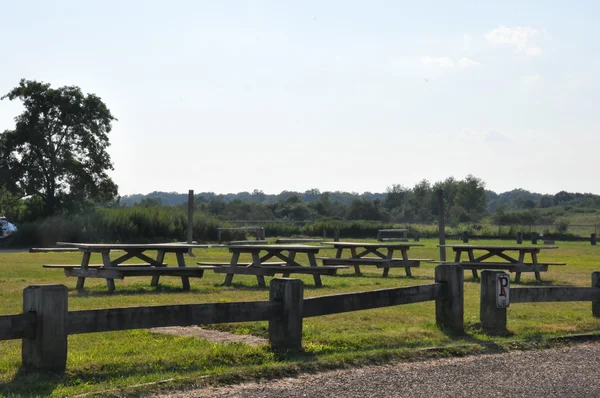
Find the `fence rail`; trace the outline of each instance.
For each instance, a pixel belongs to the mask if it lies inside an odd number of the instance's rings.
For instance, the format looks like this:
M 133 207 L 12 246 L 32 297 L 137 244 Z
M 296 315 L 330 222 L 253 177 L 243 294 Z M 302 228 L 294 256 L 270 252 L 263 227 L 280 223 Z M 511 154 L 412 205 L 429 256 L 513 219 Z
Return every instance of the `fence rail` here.
M 68 334 L 76 334 L 160 327 L 175 326 L 184 326 L 238 322 L 264 321 L 268 320 L 271 314 L 279 310 L 280 304 L 267 301 L 263 302 L 244 302 L 157 306 L 77 311 L 68 312 Z
M 158 327 L 258 321 L 269 321 L 269 340 L 272 350 L 300 350 L 302 345 L 302 318 L 427 301 L 436 301 L 436 322 L 440 328 L 451 333 L 463 333 L 463 269 L 458 265 L 441 265 L 436 268 L 434 284 L 326 296 L 304 299 L 302 281 L 288 278 L 271 279 L 269 301 L 197 304 L 68 311 L 68 289 L 62 285 L 29 286 L 23 290 L 23 314 L 0 315 L 0 340 L 23 339 L 22 349 L 23 367 L 46 371 L 64 371 L 67 357 L 67 335 Z

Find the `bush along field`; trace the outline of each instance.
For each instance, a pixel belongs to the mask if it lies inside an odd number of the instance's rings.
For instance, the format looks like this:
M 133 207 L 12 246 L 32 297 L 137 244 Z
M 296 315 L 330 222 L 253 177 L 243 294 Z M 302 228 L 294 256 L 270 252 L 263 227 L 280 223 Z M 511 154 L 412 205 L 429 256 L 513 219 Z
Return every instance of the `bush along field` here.
M 20 340 L 0 341 L 0 396 L 65 396 L 102 391 L 107 395 L 126 395 L 145 390 L 197 384 L 203 380 L 227 382 L 265 376 L 290 375 L 296 372 L 428 357 L 485 352 L 494 340 L 494 349 L 527 348 L 545 346 L 548 338 L 584 333 L 599 334 L 600 320 L 592 316 L 590 302 L 514 304 L 508 308 L 508 336 L 498 337 L 486 336 L 479 324 L 479 283 L 467 272 L 465 276 L 464 316 L 466 333 L 462 336 L 451 336 L 438 329 L 435 320 L 434 301 L 310 318 L 303 320 L 303 352 L 292 354 L 274 354 L 266 343 L 253 345 L 240 341 L 226 342 L 216 339 L 164 333 L 154 330 L 139 330 L 73 335 L 68 338 L 67 370 L 64 374 L 52 375 L 24 371 L 21 367 L 21 344 Z M 76 278 L 66 278 L 61 270 L 43 269 L 41 265 L 47 263 L 78 264 L 81 259 L 80 253 L 52 253 L 0 252 L 0 314 L 16 314 L 22 311 L 23 288 L 38 284 L 65 284 L 69 290 L 69 310 L 76 310 L 180 304 L 268 300 L 269 288 L 259 288 L 253 276 L 237 275 L 230 287 L 223 286 L 224 275 L 207 272 L 202 279 L 191 279 L 191 291 L 182 291 L 180 278 L 162 277 L 158 288 L 150 287 L 150 277 L 133 277 L 115 281 L 118 291 L 109 295 L 104 279 L 88 279 L 83 294 L 75 290 Z M 590 286 L 592 271 L 600 271 L 599 247 L 583 242 L 556 242 L 560 249 L 541 252 L 540 262 L 568 263 L 564 266 L 550 267 L 548 272 L 542 274 L 542 282 L 536 282 L 532 273 L 523 274 L 521 286 Z M 392 269 L 388 278 L 382 278 L 380 268 L 362 266 L 363 276 L 355 276 L 352 269 L 340 271 L 338 276 L 323 276 L 323 288 L 316 288 L 311 276 L 302 276 L 306 297 L 433 283 L 435 264 L 423 264 L 413 270 L 413 278 L 406 277 L 403 269 Z M 204 326 L 208 329 L 266 338 L 268 334 L 266 321 Z M 194 249 L 195 257 L 186 257 L 188 264 L 203 261 L 228 262 L 231 256 L 226 248 Z M 436 240 L 421 239 L 425 246 L 410 248 L 410 257 L 440 259 Z M 514 244 L 514 241 L 471 241 L 475 244 Z M 145 383 L 164 381 L 170 382 L 144 387 Z M 167 255 L 166 262 L 175 265 L 176 259 Z M 320 254 L 334 256 L 333 250 L 323 250 Z M 101 262 L 93 254 L 91 262 Z M 441 347 L 437 350 L 422 350 L 430 347 Z

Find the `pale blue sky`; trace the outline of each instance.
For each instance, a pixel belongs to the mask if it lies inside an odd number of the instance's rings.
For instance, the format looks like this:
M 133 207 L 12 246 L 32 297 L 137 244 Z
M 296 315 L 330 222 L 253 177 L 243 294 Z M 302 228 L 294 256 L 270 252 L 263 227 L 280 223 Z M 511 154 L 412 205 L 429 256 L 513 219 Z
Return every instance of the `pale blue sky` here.
M 260 189 L 268 193 L 308 189 L 382 192 L 395 182 L 409 187 L 424 178 L 434 182 L 452 176 L 460 179 L 470 173 L 485 180 L 488 188 L 500 192 L 518 187 L 547 194 L 563 190 L 600 193 L 598 154 L 600 115 L 600 85 L 595 73 L 600 70 L 599 3 L 592 1 L 551 2 L 349 1 L 28 1 L 0 0 L 0 94 L 7 93 L 22 78 L 42 80 L 57 86 L 75 85 L 102 98 L 116 117 L 109 150 L 116 170 L 111 174 L 123 194 L 186 190 L 226 192 Z M 21 107 L 6 100 L 0 102 L 0 132 L 11 127 Z

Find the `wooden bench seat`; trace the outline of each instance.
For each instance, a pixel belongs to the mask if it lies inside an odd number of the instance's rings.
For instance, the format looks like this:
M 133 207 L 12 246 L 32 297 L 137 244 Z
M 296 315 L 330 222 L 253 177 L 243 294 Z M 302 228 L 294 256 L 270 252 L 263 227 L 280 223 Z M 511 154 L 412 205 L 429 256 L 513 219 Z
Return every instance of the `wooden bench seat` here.
M 44 264 L 43 267 L 46 268 L 59 268 L 63 269 L 72 268 L 81 268 L 81 264 Z M 131 264 L 125 263 L 119 265 L 114 268 L 129 267 L 148 267 L 151 265 L 147 263 Z M 104 264 L 88 264 L 88 268 L 97 268 L 104 267 Z M 161 266 L 165 267 L 168 265 L 164 262 Z
M 143 267 L 137 266 L 119 266 L 115 267 L 96 267 L 85 269 L 78 267 L 70 267 L 64 268 L 65 275 L 68 276 L 92 278 L 100 278 L 123 279 L 127 276 L 166 276 L 193 277 L 202 278 L 205 270 L 212 270 L 218 268 L 213 266 L 191 267 L 159 267 L 147 266 Z
M 355 272 L 356 275 L 360 275 L 360 265 L 374 265 L 378 268 L 382 268 L 384 277 L 388 276 L 390 268 L 404 268 L 407 276 L 413 276 L 409 268 L 419 268 L 421 262 L 429 262 L 433 260 L 429 259 L 408 259 L 408 264 L 406 264 L 402 258 L 394 258 L 388 259 L 372 257 L 352 258 L 317 257 L 322 261 L 323 265 L 350 265 L 354 266 Z
M 231 266 L 231 264 L 230 263 L 226 263 L 206 262 L 197 262 L 198 265 L 210 265 L 218 267 L 223 266 Z M 264 265 L 284 266 L 288 263 L 284 262 L 265 262 Z M 239 263 L 238 266 L 250 266 L 251 264 L 252 263 L 245 262 L 243 263 Z
M 259 268 L 271 270 L 275 271 L 277 273 L 290 274 L 294 273 L 301 274 L 314 274 L 331 275 L 335 275 L 339 269 L 346 269 L 350 267 L 342 265 L 334 265 L 326 266 L 326 265 L 314 267 L 315 266 L 283 266 L 261 265 Z

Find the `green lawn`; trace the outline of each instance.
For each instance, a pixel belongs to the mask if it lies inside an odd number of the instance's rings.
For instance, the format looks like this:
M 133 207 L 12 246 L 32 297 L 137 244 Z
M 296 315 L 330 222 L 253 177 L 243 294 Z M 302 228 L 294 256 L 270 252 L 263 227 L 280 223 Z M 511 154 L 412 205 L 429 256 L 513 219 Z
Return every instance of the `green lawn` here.
M 195 338 L 157 334 L 144 330 L 76 335 L 69 337 L 67 371 L 64 375 L 46 376 L 20 371 L 20 341 L 0 341 L 0 396 L 63 396 L 130 386 L 173 378 L 184 384 L 191 383 L 205 375 L 228 375 L 232 378 L 270 374 L 285 374 L 298 369 L 312 369 L 382 361 L 397 358 L 410 358 L 421 355 L 419 348 L 494 341 L 529 340 L 575 333 L 596 333 L 600 328 L 600 320 L 592 317 L 590 303 L 559 303 L 519 304 L 511 306 L 508 313 L 508 327 L 515 335 L 503 338 L 492 338 L 481 333 L 478 326 L 479 308 L 479 283 L 471 279 L 469 270 L 465 276 L 465 320 L 467 335 L 459 338 L 446 335 L 435 327 L 434 303 L 430 302 L 304 319 L 303 331 L 304 353 L 285 357 L 272 354 L 266 346 L 252 347 L 241 343 L 221 344 Z M 256 277 L 236 275 L 232 287 L 222 286 L 224 276 L 208 272 L 203 279 L 191 279 L 192 291 L 182 292 L 180 278 L 162 278 L 158 289 L 150 288 L 150 277 L 130 278 L 115 281 L 118 292 L 108 295 L 104 279 L 86 279 L 86 294 L 79 294 L 74 290 L 76 278 L 65 278 L 61 270 L 42 269 L 42 263 L 79 263 L 79 253 L 0 253 L 0 314 L 12 314 L 21 312 L 23 288 L 35 284 L 63 283 L 69 288 L 69 308 L 73 310 L 152 305 L 268 300 L 268 289 L 257 288 Z M 323 276 L 324 288 L 315 288 L 311 276 L 301 277 L 305 282 L 305 296 L 312 296 L 433 283 L 434 264 L 423 264 L 419 269 L 413 269 L 414 278 L 406 278 L 403 269 L 392 269 L 388 278 L 381 278 L 381 271 L 373 267 L 363 267 L 364 276 L 354 277 L 351 270 L 342 271 L 338 277 Z M 600 247 L 581 242 L 558 242 L 559 249 L 540 253 L 540 262 L 566 262 L 567 266 L 551 267 L 549 272 L 542 273 L 543 285 L 591 286 L 591 272 L 600 270 Z M 229 261 L 230 255 L 226 249 L 195 249 L 196 258 L 187 258 L 188 265 L 198 261 Z M 267 322 L 214 326 L 231 332 L 267 336 Z M 440 258 L 436 240 L 422 240 L 426 247 L 410 249 L 410 256 L 414 258 Z M 532 274 L 522 274 L 522 285 L 537 285 Z M 514 241 L 474 241 L 470 243 L 510 244 Z M 165 258 L 169 264 L 176 264 L 174 256 Z M 92 262 L 101 262 L 99 258 L 92 258 Z M 332 250 L 323 254 L 333 255 Z

